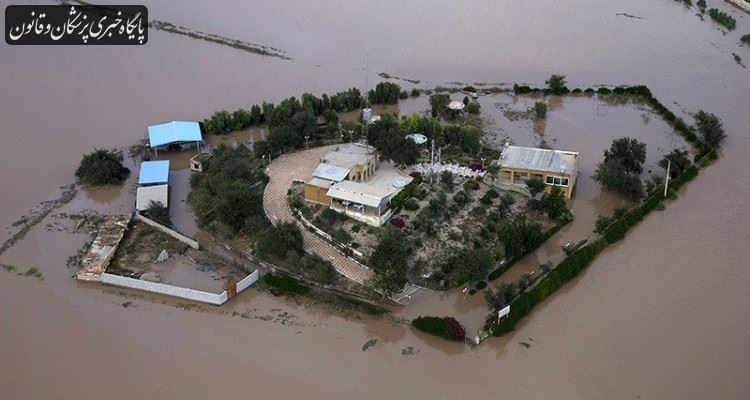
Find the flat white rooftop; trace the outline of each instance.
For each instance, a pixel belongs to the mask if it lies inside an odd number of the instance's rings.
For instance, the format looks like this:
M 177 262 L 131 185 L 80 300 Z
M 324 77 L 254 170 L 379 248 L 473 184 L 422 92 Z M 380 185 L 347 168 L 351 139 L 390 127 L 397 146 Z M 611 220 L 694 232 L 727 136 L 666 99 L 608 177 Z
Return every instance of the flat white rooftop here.
M 346 143 L 338 146 L 333 150 L 327 153 L 321 158 L 321 162 L 350 170 L 357 165 L 364 165 L 374 157 L 375 151 L 374 147 L 356 143 Z

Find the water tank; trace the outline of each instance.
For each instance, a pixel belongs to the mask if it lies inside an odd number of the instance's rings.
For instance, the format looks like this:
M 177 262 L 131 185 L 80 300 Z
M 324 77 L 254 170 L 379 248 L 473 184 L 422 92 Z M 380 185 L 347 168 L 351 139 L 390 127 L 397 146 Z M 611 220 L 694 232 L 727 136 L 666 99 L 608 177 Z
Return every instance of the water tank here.
M 370 108 L 364 108 L 362 111 L 362 118 L 363 122 L 368 123 L 369 123 L 372 117 L 372 109 Z

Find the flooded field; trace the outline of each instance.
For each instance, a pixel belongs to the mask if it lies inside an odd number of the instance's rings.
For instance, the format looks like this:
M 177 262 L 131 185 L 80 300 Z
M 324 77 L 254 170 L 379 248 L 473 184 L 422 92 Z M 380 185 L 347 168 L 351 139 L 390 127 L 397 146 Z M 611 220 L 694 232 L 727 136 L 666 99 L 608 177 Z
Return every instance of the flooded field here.
M 70 183 L 81 156 L 95 148 L 127 147 L 144 137 L 148 125 L 174 120 L 199 120 L 220 109 L 230 110 L 298 94 L 332 92 L 379 81 L 378 72 L 418 80 L 421 88 L 460 83 L 528 83 L 540 87 L 551 73 L 564 73 L 572 86 L 647 84 L 664 104 L 683 115 L 703 108 L 720 116 L 729 135 L 721 159 L 688 185 L 663 212 L 653 213 L 622 242 L 603 253 L 584 274 L 542 305 L 512 333 L 473 349 L 417 333 L 397 322 L 335 313 L 323 307 L 271 296 L 253 287 L 221 308 L 185 303 L 154 295 L 76 282 L 66 262 L 90 237 L 74 232 L 75 222 L 60 217 L 60 230 L 38 225 L 0 259 L 17 270 L 0 270 L 0 383 L 4 398 L 203 398 L 216 395 L 267 398 L 541 398 L 625 398 L 736 399 L 746 397 L 750 372 L 750 320 L 744 316 L 749 306 L 750 273 L 745 252 L 750 234 L 749 115 L 750 72 L 734 62 L 732 52 L 750 60 L 748 47 L 738 47 L 739 37 L 750 31 L 750 16 L 717 1 L 708 3 L 735 16 L 739 28 L 724 35 L 711 20 L 673 0 L 480 2 L 471 5 L 424 2 L 221 2 L 147 3 L 151 18 L 282 49 L 295 60 L 271 58 L 153 30 L 146 46 L 0 46 L 0 118 L 0 189 L 0 241 L 14 233 L 11 224 L 41 201 L 55 197 L 62 185 Z M 551 109 L 543 130 L 524 121 L 503 121 L 501 109 L 485 97 L 481 108 L 499 122 L 492 132 L 514 138 L 517 144 L 536 144 L 542 137 L 553 147 L 581 148 L 584 162 L 594 164 L 612 138 L 631 134 L 630 129 L 655 134 L 648 142 L 649 164 L 658 159 L 659 150 L 679 146 L 659 120 L 636 108 L 609 105 L 604 117 L 596 100 L 563 100 Z M 122 187 L 81 190 L 71 202 L 51 213 L 127 213 L 132 209 L 137 168 L 130 163 L 131 176 Z M 451 292 L 439 299 L 447 314 L 483 314 L 483 300 Z M 574 209 L 602 211 L 616 204 L 583 182 L 576 193 Z M 187 235 L 195 230 L 186 207 L 174 207 L 172 216 Z M 589 231 L 593 224 L 579 218 L 580 229 L 573 225 L 560 233 L 576 237 Z M 415 303 L 408 313 L 433 312 L 435 304 Z M 174 186 L 171 196 L 182 196 L 189 188 Z M 188 172 L 178 167 L 169 174 L 172 180 Z M 42 278 L 22 274 L 33 266 Z

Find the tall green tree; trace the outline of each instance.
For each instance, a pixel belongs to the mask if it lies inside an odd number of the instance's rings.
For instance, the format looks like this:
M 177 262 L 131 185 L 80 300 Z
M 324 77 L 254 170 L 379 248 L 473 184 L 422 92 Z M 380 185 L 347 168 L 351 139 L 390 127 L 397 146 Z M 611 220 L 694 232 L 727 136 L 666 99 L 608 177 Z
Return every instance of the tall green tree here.
M 379 242 L 371 255 L 370 262 L 374 275 L 371 279 L 370 284 L 376 289 L 380 291 L 386 296 L 401 291 L 406 282 L 407 261 L 407 239 L 403 232 L 397 229 L 387 227 L 380 237 Z
M 548 86 L 549 92 L 553 94 L 563 94 L 568 91 L 566 79 L 565 75 L 552 74 L 549 79 L 545 82 Z
M 98 185 L 117 184 L 126 179 L 130 172 L 128 168 L 124 167 L 122 163 L 123 157 L 121 153 L 113 150 L 98 149 L 93 152 L 88 154 L 83 157 L 75 173 L 76 178 L 83 184 L 94 185 Z
M 716 115 L 700 110 L 694 117 L 697 130 L 702 140 L 707 146 L 711 148 L 719 146 L 726 136 L 720 119 Z
M 692 163 L 689 157 L 689 153 L 685 150 L 675 149 L 672 152 L 664 156 L 662 160 L 659 161 L 659 166 L 666 170 L 669 164 L 670 178 L 674 179 L 679 176 L 690 167 Z
M 598 165 L 595 172 L 594 179 L 602 185 L 605 189 L 620 193 L 633 200 L 637 200 L 642 196 L 643 190 L 640 175 L 643 169 L 642 165 L 645 161 L 646 155 L 646 145 L 632 138 L 623 137 L 613 141 L 610 149 L 604 151 L 604 161 Z

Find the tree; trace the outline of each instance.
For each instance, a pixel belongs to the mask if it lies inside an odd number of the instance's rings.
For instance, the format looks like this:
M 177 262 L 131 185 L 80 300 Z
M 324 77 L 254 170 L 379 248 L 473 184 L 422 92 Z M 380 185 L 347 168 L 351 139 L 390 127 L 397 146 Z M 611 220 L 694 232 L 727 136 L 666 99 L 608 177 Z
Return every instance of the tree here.
M 407 245 L 405 235 L 398 229 L 387 227 L 381 235 L 379 242 L 375 248 L 370 258 L 370 264 L 374 273 L 370 283 L 375 289 L 380 291 L 385 296 L 401 291 L 406 282 L 407 258 Z
M 545 82 L 548 86 L 549 92 L 553 94 L 563 94 L 569 90 L 566 86 L 566 78 L 564 75 L 552 74 L 549 79 Z
M 440 181 L 446 188 L 448 190 L 452 192 L 454 187 L 454 174 L 450 171 L 445 170 L 447 171 L 442 171 L 440 175 Z
M 375 90 L 370 90 L 368 97 L 372 104 L 394 104 L 398 103 L 399 98 L 401 91 L 401 87 L 397 84 L 389 82 L 381 82 L 376 85 Z
M 542 180 L 535 178 L 531 178 L 533 179 L 530 179 L 526 182 L 527 186 L 532 198 L 536 197 L 537 194 L 545 190 L 546 185 L 545 184 Z
M 547 104 L 541 101 L 537 101 L 534 105 L 534 113 L 535 111 L 536 118 L 541 120 L 546 118 L 547 108 Z
M 505 254 L 509 257 L 518 257 L 526 254 L 540 245 L 544 240 L 544 235 L 541 224 L 534 222 L 528 221 L 522 216 L 515 217 L 515 219 L 501 223 L 498 227 L 497 234 L 505 249 Z
M 261 233 L 257 239 L 257 250 L 259 255 L 264 257 L 270 256 L 282 259 L 287 257 L 290 252 L 300 256 L 304 254 L 303 247 L 303 239 L 302 234 L 299 229 L 295 224 L 291 223 L 284 223 L 269 227 Z
M 605 189 L 617 192 L 627 196 L 633 200 L 637 200 L 642 194 L 642 187 L 640 179 L 640 174 L 642 171 L 642 165 L 645 161 L 646 155 L 646 145 L 637 141 L 636 139 L 624 137 L 614 140 L 610 148 L 604 151 L 604 161 L 598 165 L 595 172 L 594 179 L 601 184 Z
M 542 208 L 550 219 L 556 220 L 569 212 L 566 203 L 564 194 L 558 187 L 553 187 L 551 191 L 543 195 L 541 200 Z
M 121 153 L 114 150 L 110 151 L 102 149 L 98 149 L 83 157 L 74 175 L 81 183 L 91 185 L 98 185 L 117 184 L 125 180 L 129 174 L 130 170 L 122 165 L 123 157 Z
M 674 149 L 672 152 L 664 156 L 662 160 L 659 161 L 659 166 L 665 169 L 665 171 L 669 165 L 670 178 L 673 179 L 679 176 L 690 167 L 692 163 L 686 150 Z
M 450 97 L 446 94 L 435 94 L 430 96 L 429 101 L 431 107 L 431 111 L 432 117 L 436 118 L 442 116 L 445 112 L 450 102 Z
M 512 300 L 516 297 L 518 293 L 517 286 L 503 282 L 497 289 L 487 288 L 485 294 L 485 298 L 488 304 L 488 307 L 493 311 L 498 311 L 510 304 Z
M 473 102 L 469 102 L 466 106 L 466 109 L 467 113 L 472 114 L 479 114 L 481 106 L 480 105 L 477 101 L 471 101 Z
M 460 269 L 462 280 L 467 280 L 472 283 L 475 283 L 485 279 L 491 268 L 494 264 L 494 259 L 491 253 L 485 249 L 481 248 L 479 249 L 465 250 L 460 253 L 460 260 L 463 264 Z
M 704 144 L 711 148 L 719 146 L 726 136 L 721 122 L 716 115 L 700 110 L 694 117 L 697 129 Z
M 413 164 L 419 158 L 419 147 L 414 141 L 407 139 L 401 130 L 397 119 L 390 114 L 384 114 L 380 120 L 372 124 L 368 130 L 368 142 L 375 147 L 384 159 L 389 159 L 398 164 Z

